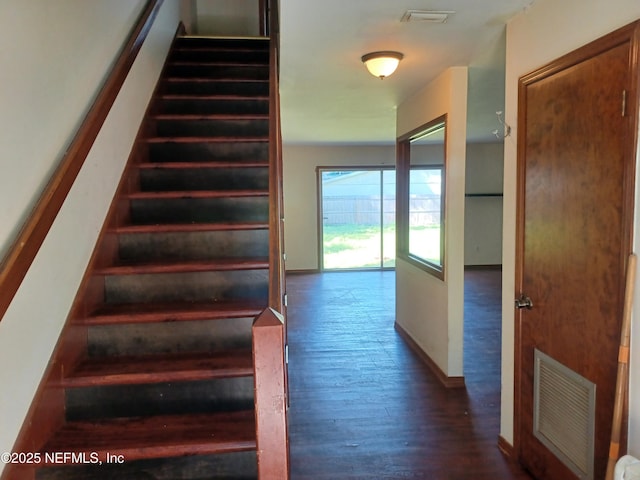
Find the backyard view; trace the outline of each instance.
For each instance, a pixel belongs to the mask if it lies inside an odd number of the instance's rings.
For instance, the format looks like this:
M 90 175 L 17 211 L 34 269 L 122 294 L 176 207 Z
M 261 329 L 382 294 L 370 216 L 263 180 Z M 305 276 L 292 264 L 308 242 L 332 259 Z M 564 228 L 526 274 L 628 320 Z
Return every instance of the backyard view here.
M 396 246 L 395 209 L 396 202 L 395 189 L 396 184 L 395 169 L 377 169 L 357 170 L 331 170 L 321 171 L 322 257 L 323 269 L 395 268 Z M 423 258 L 438 263 L 440 256 L 440 235 L 439 208 L 437 208 L 437 217 L 433 217 L 433 208 L 430 203 L 432 196 L 419 192 L 412 204 L 415 209 L 411 215 L 415 219 L 410 228 L 410 239 L 415 251 Z
M 382 240 L 379 227 L 352 225 L 326 225 L 324 229 L 324 267 L 328 269 L 347 268 L 380 268 L 381 264 L 385 268 L 395 266 L 395 226 L 391 225 L 385 228 L 382 233 Z M 384 243 L 384 252 L 381 260 L 381 239 Z
M 354 225 L 324 226 L 324 265 L 327 269 L 350 268 L 380 268 L 380 232 L 378 228 Z M 411 234 L 416 244 L 421 246 L 421 257 L 436 262 L 440 257 L 439 245 L 440 237 L 439 226 L 433 227 L 411 227 Z M 383 230 L 384 252 L 382 263 L 384 268 L 395 266 L 395 226 L 388 226 Z

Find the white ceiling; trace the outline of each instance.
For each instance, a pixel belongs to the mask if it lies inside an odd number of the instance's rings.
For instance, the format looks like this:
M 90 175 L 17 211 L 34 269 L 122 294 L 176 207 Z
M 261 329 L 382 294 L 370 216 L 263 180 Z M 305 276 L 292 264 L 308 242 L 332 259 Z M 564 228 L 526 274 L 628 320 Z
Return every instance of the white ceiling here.
M 492 132 L 499 127 L 495 112 L 504 108 L 504 33 L 507 20 L 531 4 L 532 0 L 360 0 L 280 0 L 281 20 L 280 84 L 281 90 L 282 134 L 285 143 L 324 144 L 391 144 L 395 142 L 395 112 L 398 105 L 450 66 L 469 66 L 468 137 L 470 141 L 497 141 Z M 379 50 L 396 50 L 404 54 L 397 71 L 382 81 L 370 75 L 360 60 L 363 54 Z M 399 21 L 406 10 L 452 10 L 456 12 L 443 24 Z

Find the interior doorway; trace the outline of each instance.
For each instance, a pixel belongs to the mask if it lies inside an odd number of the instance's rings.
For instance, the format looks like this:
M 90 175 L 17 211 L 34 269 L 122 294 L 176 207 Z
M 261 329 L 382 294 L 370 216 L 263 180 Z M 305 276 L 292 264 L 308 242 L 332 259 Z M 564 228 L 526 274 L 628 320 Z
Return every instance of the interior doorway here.
M 386 269 L 395 267 L 396 233 L 395 223 L 396 185 L 395 169 L 391 167 L 325 168 L 319 166 L 318 171 L 320 252 L 319 261 L 322 270 L 369 269 Z

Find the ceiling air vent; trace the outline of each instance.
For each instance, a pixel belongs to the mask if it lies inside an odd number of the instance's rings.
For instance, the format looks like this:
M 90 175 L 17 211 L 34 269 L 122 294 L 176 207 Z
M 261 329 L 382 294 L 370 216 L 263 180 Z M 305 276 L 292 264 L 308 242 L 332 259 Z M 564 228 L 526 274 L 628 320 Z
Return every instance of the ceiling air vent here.
M 416 22 L 439 23 L 446 23 L 450 15 L 455 13 L 455 11 L 440 11 L 418 10 L 407 10 L 404 14 L 401 19 L 402 22 Z

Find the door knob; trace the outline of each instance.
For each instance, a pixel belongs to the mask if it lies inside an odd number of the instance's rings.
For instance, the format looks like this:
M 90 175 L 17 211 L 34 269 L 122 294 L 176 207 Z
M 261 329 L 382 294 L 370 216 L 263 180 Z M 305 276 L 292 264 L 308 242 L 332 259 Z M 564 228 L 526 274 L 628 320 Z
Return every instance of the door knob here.
M 520 297 L 515 300 L 515 306 L 517 309 L 521 309 L 525 308 L 528 309 L 532 309 L 533 305 L 533 303 L 529 297 L 524 294 L 521 294 Z

